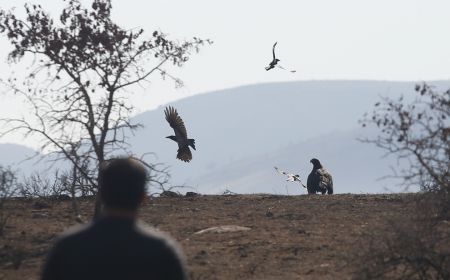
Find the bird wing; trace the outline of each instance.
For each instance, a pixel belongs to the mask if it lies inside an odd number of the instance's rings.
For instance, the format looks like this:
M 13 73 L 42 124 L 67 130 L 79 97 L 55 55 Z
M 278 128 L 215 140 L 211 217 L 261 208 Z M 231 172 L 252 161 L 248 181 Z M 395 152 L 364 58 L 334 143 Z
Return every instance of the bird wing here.
M 298 175 L 290 174 L 292 176 L 289 178 L 291 182 L 296 182 L 296 181 L 300 183 L 302 186 L 302 187 L 306 188 L 306 187 L 301 180 Z
M 275 47 L 277 44 L 277 42 L 275 42 L 275 44 L 273 46 L 273 60 L 277 59 L 276 58 L 275 53 Z
M 283 175 L 287 175 L 287 173 L 281 170 L 280 170 L 276 167 L 274 167 L 278 173 L 282 174 Z
M 274 167 L 277 172 L 283 175 L 286 175 L 288 177 L 287 181 L 293 182 L 298 181 L 305 189 L 306 187 L 301 181 L 299 177 L 299 176 L 289 173 L 286 172 L 278 169 L 277 167 Z
M 182 137 L 183 139 L 187 139 L 187 132 L 183 121 L 179 115 L 178 114 L 176 109 L 170 106 L 165 108 L 165 113 L 166 119 L 172 128 L 174 129 L 175 135 L 178 138 Z
M 181 147 L 178 149 L 177 158 L 183 161 L 188 162 L 191 160 L 192 160 L 192 154 L 188 146 L 183 146 L 185 147 Z
M 325 188 L 332 188 L 333 184 L 332 177 L 331 175 L 326 169 L 322 168 L 320 169 L 318 169 L 318 183 L 320 187 Z
M 307 185 L 308 189 L 315 190 L 316 190 L 319 183 L 319 178 L 317 174 L 317 170 L 313 170 L 308 176 L 307 181 Z
M 292 175 L 293 174 L 287 174 L 288 178 L 287 181 L 292 182 L 296 181 L 295 180 Z
M 283 70 L 288 71 L 292 73 L 296 73 L 296 70 L 289 70 L 278 64 L 275 66 Z

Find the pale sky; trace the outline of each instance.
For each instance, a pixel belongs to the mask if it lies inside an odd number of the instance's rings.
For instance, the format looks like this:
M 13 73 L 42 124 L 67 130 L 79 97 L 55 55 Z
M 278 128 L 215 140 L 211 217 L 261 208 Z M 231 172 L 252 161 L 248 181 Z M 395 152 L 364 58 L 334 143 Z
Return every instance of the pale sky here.
M 200 0 L 144 0 L 113 0 L 113 16 L 119 24 L 127 28 L 145 28 L 149 37 L 154 29 L 161 30 L 174 39 L 186 39 L 195 36 L 214 40 L 214 45 L 206 46 L 183 67 L 173 72 L 187 84 L 183 89 L 175 89 L 171 82 L 161 82 L 158 75 L 153 77 L 154 83 L 141 92 L 137 92 L 134 98 L 140 112 L 153 108 L 173 100 L 208 91 L 250 84 L 280 81 L 339 79 L 400 80 L 422 81 L 423 80 L 450 79 L 450 16 L 450 1 L 446 0 L 300 0 L 281 0 L 277 1 L 255 0 L 232 0 L 222 1 Z M 24 2 L 39 3 L 56 17 L 65 3 L 61 0 L 30 1 L 16 0 L 0 0 L 0 8 L 7 9 L 14 6 L 22 12 Z M 277 55 L 284 67 L 297 69 L 297 73 L 293 74 L 277 69 L 266 72 L 264 68 L 271 60 L 271 47 L 277 41 Z M 0 38 L 0 77 L 7 78 L 11 70 L 5 60 L 10 47 L 5 39 Z M 0 96 L 1 116 L 20 109 L 20 105 L 10 103 Z M 92 1 L 81 1 L 88 4 Z

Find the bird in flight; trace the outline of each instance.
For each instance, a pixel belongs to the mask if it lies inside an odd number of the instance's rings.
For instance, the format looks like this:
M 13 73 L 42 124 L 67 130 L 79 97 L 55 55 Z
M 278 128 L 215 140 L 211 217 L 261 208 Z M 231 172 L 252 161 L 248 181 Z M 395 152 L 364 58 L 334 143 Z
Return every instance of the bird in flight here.
M 286 181 L 293 182 L 298 182 L 305 188 L 307 187 L 301 182 L 300 177 L 299 175 L 295 175 L 281 170 L 276 167 L 274 167 L 277 172 L 288 177 L 286 180 Z
M 278 64 L 278 63 L 280 60 L 276 58 L 275 52 L 275 48 L 277 44 L 277 42 L 275 42 L 275 44 L 273 46 L 273 51 L 272 49 L 273 57 L 273 58 L 269 65 L 270 66 L 265 67 L 265 70 L 268 71 L 274 68 L 275 67 L 277 67 L 284 70 L 288 71 L 295 74 L 296 70 L 289 70 L 279 65 Z
M 273 51 L 272 49 L 273 55 L 273 59 L 270 63 L 268 67 L 265 68 L 266 70 L 267 71 L 274 68 L 280 60 L 276 58 L 275 52 L 275 48 L 277 44 L 277 42 L 275 42 L 275 44 L 273 46 Z
M 309 161 L 313 164 L 313 168 L 307 179 L 307 189 L 309 194 L 315 194 L 320 191 L 322 194 L 328 193 L 329 194 L 333 194 L 333 182 L 331 174 L 324 168 L 318 159 L 314 158 Z
M 178 146 L 177 158 L 185 162 L 189 162 L 192 158 L 192 154 L 189 148 L 190 145 L 196 151 L 195 144 L 195 139 L 188 139 L 186 129 L 183 121 L 178 114 L 176 109 L 170 106 L 165 108 L 165 115 L 166 119 L 174 131 L 175 135 L 165 137 L 177 142 Z

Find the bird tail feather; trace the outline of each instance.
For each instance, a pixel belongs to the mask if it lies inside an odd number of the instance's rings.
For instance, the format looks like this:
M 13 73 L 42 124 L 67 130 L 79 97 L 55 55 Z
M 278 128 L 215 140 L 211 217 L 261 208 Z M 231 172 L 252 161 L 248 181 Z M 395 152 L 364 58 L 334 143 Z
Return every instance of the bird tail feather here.
M 196 150 L 195 145 L 195 139 L 188 139 L 189 143 L 189 147 L 190 146 L 195 150 Z
M 191 160 L 192 160 L 192 155 L 191 151 L 190 151 L 188 146 L 185 146 L 178 149 L 177 158 L 183 161 L 188 162 Z

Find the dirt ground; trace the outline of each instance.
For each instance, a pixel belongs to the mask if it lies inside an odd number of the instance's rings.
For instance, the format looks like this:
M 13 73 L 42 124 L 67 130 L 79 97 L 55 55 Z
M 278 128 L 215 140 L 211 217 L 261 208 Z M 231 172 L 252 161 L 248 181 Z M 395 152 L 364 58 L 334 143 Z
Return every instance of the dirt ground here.
M 364 244 L 367 233 L 386 230 L 387 222 L 409 215 L 413 194 L 363 195 L 340 194 L 329 196 L 228 195 L 168 198 L 151 198 L 146 201 L 140 214 L 141 220 L 169 234 L 180 243 L 186 256 L 190 279 L 353 279 L 357 263 L 352 261 L 361 249 L 360 244 Z M 71 205 L 69 201 L 55 202 L 48 204 L 37 201 L 16 200 L 7 205 L 12 214 L 4 235 L 0 240 L 0 279 L 16 280 L 39 279 L 41 265 L 48 249 L 57 235 L 76 223 L 71 212 Z M 194 234 L 206 228 L 224 225 L 235 225 L 251 228 L 247 231 Z M 82 211 L 86 220 L 90 217 L 93 207 L 93 201 L 88 199 L 80 202 Z

